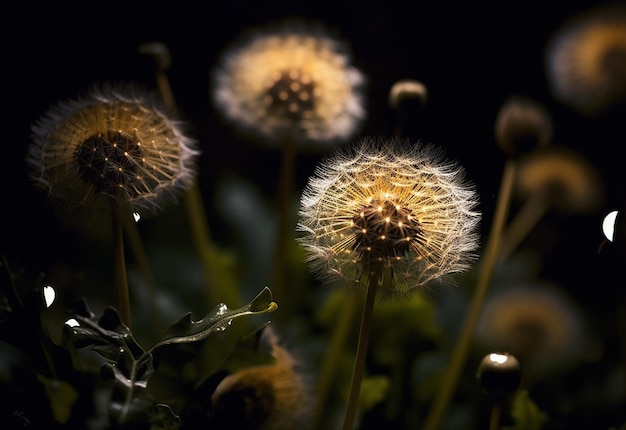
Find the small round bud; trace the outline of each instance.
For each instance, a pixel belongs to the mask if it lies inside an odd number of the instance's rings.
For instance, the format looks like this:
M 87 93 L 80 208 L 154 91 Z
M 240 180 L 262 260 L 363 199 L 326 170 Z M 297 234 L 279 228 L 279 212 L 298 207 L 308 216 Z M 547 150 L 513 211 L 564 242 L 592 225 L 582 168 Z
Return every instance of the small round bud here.
M 396 82 L 391 88 L 388 99 L 389 105 L 393 109 L 406 114 L 419 112 L 427 105 L 428 93 L 425 85 L 418 81 L 409 79 L 404 79 Z
M 507 155 L 515 156 L 530 152 L 536 148 L 547 145 L 553 137 L 553 124 L 548 112 L 541 105 L 530 99 L 519 96 L 513 96 L 504 103 L 498 113 L 495 124 L 495 136 L 496 142 Z
M 506 353 L 498 353 L 494 352 L 486 355 L 482 360 L 478 368 L 476 376 L 482 388 L 491 396 L 497 398 L 511 394 L 517 390 L 521 381 L 521 372 L 519 362 L 513 355 Z

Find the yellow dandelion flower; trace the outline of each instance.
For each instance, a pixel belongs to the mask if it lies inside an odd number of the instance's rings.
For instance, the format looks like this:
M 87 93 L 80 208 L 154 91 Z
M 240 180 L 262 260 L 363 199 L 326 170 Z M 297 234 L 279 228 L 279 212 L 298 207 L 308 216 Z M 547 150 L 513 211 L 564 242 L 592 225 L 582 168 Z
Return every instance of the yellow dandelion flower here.
M 53 107 L 32 126 L 33 141 L 28 150 L 26 161 L 30 168 L 30 175 L 35 184 L 46 191 L 53 200 L 73 213 L 85 210 L 92 214 L 109 213 L 111 199 L 130 211 L 151 214 L 157 212 L 165 201 L 175 198 L 181 190 L 189 186 L 195 177 L 195 158 L 198 153 L 193 140 L 184 134 L 181 122 L 170 117 L 153 94 L 130 85 L 104 85 L 90 89 L 83 97 L 59 103 Z
M 287 139 L 300 143 L 325 145 L 347 140 L 355 134 L 365 117 L 362 88 L 365 82 L 365 76 L 353 65 L 345 42 L 330 36 L 323 27 L 302 22 L 286 21 L 279 26 L 253 30 L 226 52 L 212 75 L 213 81 L 212 96 L 218 112 L 237 129 L 258 137 L 270 144 Z
M 626 102 L 626 28 L 626 8 L 619 6 L 596 8 L 573 18 L 558 31 L 548 45 L 546 55 L 547 75 L 552 91 L 559 100 L 585 114 L 593 115 L 600 113 L 614 105 Z
M 373 271 L 390 270 L 392 282 L 383 282 L 379 288 L 384 295 L 403 295 L 418 289 L 431 281 L 442 279 L 443 275 L 465 271 L 474 259 L 479 237 L 477 231 L 480 215 L 475 209 L 478 199 L 474 186 L 464 178 L 466 172 L 458 163 L 445 159 L 442 151 L 432 145 L 411 144 L 398 138 L 386 139 L 363 138 L 355 145 L 342 148 L 320 164 L 309 181 L 302 195 L 298 228 L 303 234 L 298 240 L 308 252 L 308 262 L 315 273 L 328 281 L 343 281 L 349 287 L 366 288 L 363 277 L 368 277 Z
M 517 357 L 530 379 L 546 376 L 550 372 L 565 369 L 583 358 L 588 339 L 582 313 L 573 300 L 555 286 L 550 284 L 541 285 L 521 284 L 492 293 L 486 300 L 476 331 L 477 341 L 488 348 L 508 351 Z

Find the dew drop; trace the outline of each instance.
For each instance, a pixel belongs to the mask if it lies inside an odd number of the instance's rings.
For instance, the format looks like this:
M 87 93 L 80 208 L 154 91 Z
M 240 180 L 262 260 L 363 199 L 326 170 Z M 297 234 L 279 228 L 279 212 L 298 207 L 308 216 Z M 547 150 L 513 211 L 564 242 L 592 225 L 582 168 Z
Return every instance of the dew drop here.
M 227 305 L 223 303 L 221 303 L 217 306 L 216 310 L 216 314 L 218 315 L 222 315 L 226 313 L 228 309 Z
M 137 212 L 133 212 L 133 217 L 135 222 L 139 222 L 140 218 L 141 220 L 141 215 Z
M 79 322 L 75 319 L 71 318 L 72 319 L 68 319 L 64 324 L 69 326 L 71 327 L 75 327 L 80 326 Z

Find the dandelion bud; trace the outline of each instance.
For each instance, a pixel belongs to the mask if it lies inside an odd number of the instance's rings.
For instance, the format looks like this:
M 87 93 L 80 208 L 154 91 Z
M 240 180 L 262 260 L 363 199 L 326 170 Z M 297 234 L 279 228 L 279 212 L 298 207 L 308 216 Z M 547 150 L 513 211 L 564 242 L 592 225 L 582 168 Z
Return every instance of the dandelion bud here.
M 323 279 L 332 282 L 340 281 L 350 287 L 365 288 L 361 278 L 375 272 L 386 270 L 392 274 L 392 282 L 383 284 L 378 290 L 387 295 L 402 295 L 414 291 L 445 274 L 464 271 L 475 257 L 474 252 L 478 246 L 477 225 L 481 215 L 474 210 L 477 203 L 477 195 L 472 184 L 464 180 L 464 170 L 455 163 L 444 159 L 442 153 L 431 145 L 412 144 L 398 139 L 379 139 L 365 138 L 352 146 L 342 148 L 320 164 L 306 186 L 301 201 L 299 229 L 304 235 L 297 239 L 305 248 L 309 255 L 307 260 L 313 271 Z
M 548 112 L 538 103 L 530 99 L 519 96 L 513 96 L 506 101 L 498 113 L 495 124 L 495 134 L 496 142 L 507 155 L 516 156 L 530 152 L 535 148 L 547 145 L 553 137 L 553 124 Z
M 486 355 L 481 361 L 478 368 L 476 376 L 481 387 L 486 391 L 488 395 L 494 399 L 499 399 L 515 392 L 518 388 L 521 382 L 521 372 L 520 365 L 516 357 L 508 353 L 503 353 L 495 352 Z
M 30 168 L 30 176 L 37 186 L 47 191 L 51 198 L 73 214 L 84 209 L 91 213 L 107 212 L 112 198 L 119 205 L 131 211 L 156 213 L 164 201 L 175 199 L 179 192 L 191 184 L 195 176 L 195 158 L 198 153 L 192 140 L 183 133 L 181 123 L 171 118 L 153 95 L 129 86 L 104 86 L 92 88 L 84 97 L 57 104 L 33 125 L 33 142 L 29 148 L 26 160 Z
M 365 115 L 362 89 L 365 79 L 361 72 L 352 65 L 347 49 L 343 42 L 330 37 L 324 29 L 300 22 L 286 21 L 280 26 L 251 32 L 248 37 L 237 42 L 231 49 L 227 50 L 213 74 L 212 98 L 219 112 L 229 124 L 271 145 L 286 139 L 309 145 L 325 145 L 349 139 L 359 128 Z
M 420 111 L 427 105 L 428 93 L 425 85 L 418 81 L 409 79 L 403 79 L 394 83 L 389 93 L 389 106 L 393 109 L 406 114 Z

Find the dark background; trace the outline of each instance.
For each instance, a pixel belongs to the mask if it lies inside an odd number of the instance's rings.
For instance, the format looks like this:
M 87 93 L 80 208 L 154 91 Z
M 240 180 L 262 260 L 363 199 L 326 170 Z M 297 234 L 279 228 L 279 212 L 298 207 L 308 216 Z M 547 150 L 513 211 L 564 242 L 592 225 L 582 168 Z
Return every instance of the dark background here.
M 280 156 L 244 142 L 219 120 L 209 98 L 210 73 L 223 50 L 246 29 L 291 16 L 320 21 L 349 44 L 355 65 L 367 76 L 367 120 L 361 135 L 391 135 L 397 118 L 387 105 L 388 90 L 397 79 L 411 78 L 422 81 L 430 91 L 426 109 L 408 131 L 408 137 L 437 144 L 463 165 L 480 193 L 483 237 L 488 233 L 505 158 L 494 141 L 494 121 L 501 104 L 511 95 L 528 95 L 546 106 L 553 118 L 555 127 L 554 143 L 578 151 L 597 167 L 606 188 L 606 200 L 594 213 L 564 217 L 550 213 L 550 248 L 542 250 L 542 276 L 565 287 L 613 342 L 618 342 L 612 319 L 614 286 L 624 278 L 608 272 L 622 266 L 609 246 L 598 252 L 603 239 L 601 224 L 604 214 L 625 205 L 625 172 L 626 116 L 621 108 L 590 119 L 559 103 L 549 91 L 545 71 L 545 48 L 548 41 L 569 18 L 596 5 L 598 1 L 532 1 L 489 4 L 474 1 L 348 2 L 324 1 L 137 2 L 15 3 L 2 17 L 4 103 L 0 152 L 0 208 L 2 212 L 0 246 L 10 258 L 47 265 L 50 257 L 72 260 L 84 244 L 58 222 L 29 182 L 23 159 L 30 140 L 30 127 L 53 103 L 80 95 L 93 84 L 126 80 L 155 87 L 154 62 L 137 51 L 140 43 L 163 41 L 171 50 L 172 64 L 168 74 L 182 117 L 187 120 L 202 149 L 199 167 L 200 184 L 208 207 L 213 200 L 215 180 L 225 174 L 236 173 L 259 185 L 270 199 L 275 193 Z M 315 155 L 302 155 L 298 162 L 298 188 L 303 186 L 319 158 Z M 209 211 L 217 241 L 229 243 L 228 231 L 222 231 L 218 214 Z
M 325 1 L 305 2 L 281 1 L 185 2 L 130 2 L 114 1 L 73 5 L 55 2 L 46 4 L 16 3 L 12 12 L 3 14 L 4 74 L 4 136 L 0 151 L 0 187 L 3 217 L 2 242 L 17 255 L 48 254 L 46 235 L 55 234 L 49 227 L 54 225 L 41 204 L 41 194 L 34 194 L 23 161 L 32 123 L 57 101 L 77 97 L 93 84 L 110 81 L 133 81 L 149 87 L 155 86 L 153 61 L 136 49 L 142 43 L 158 41 L 168 45 L 173 62 L 168 74 L 182 117 L 192 124 L 192 133 L 201 144 L 200 176 L 203 192 L 210 199 L 215 178 L 231 170 L 263 186 L 269 195 L 274 193 L 279 156 L 243 142 L 218 120 L 209 97 L 209 76 L 223 50 L 247 28 L 293 16 L 320 21 L 349 44 L 355 64 L 369 79 L 366 90 L 368 118 L 361 135 L 391 135 L 396 118 L 386 102 L 389 89 L 397 79 L 409 78 L 421 80 L 429 90 L 428 107 L 408 131 L 409 138 L 435 143 L 463 165 L 480 192 L 484 232 L 488 228 L 505 156 L 494 143 L 493 126 L 498 109 L 507 97 L 517 94 L 531 97 L 548 107 L 555 124 L 554 143 L 578 150 L 599 168 L 607 188 L 605 205 L 596 213 L 560 224 L 560 241 L 553 253 L 555 272 L 570 274 L 573 288 L 596 298 L 595 274 L 575 273 L 568 269 L 589 267 L 603 238 L 600 228 L 602 215 L 624 203 L 624 122 L 622 112 L 610 112 L 595 118 L 585 118 L 555 100 L 547 86 L 544 61 L 546 43 L 568 19 L 598 3 L 593 1 L 505 2 L 496 5 L 479 2 L 395 2 L 350 3 Z M 318 158 L 301 156 L 298 187 L 304 184 Z M 71 248 L 69 241 L 54 241 L 57 253 L 65 246 Z

